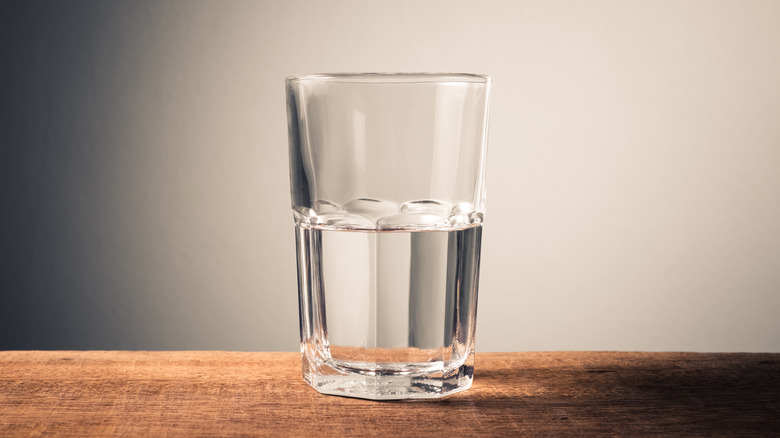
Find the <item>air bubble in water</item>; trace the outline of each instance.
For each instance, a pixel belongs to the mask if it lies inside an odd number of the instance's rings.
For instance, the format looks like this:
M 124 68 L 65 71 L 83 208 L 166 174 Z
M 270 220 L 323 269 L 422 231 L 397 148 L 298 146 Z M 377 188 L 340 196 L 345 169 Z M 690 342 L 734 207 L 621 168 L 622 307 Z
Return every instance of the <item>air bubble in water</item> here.
M 401 213 L 429 213 L 447 217 L 450 212 L 452 207 L 450 203 L 445 201 L 429 199 L 425 199 L 423 200 L 409 201 L 401 204 Z
M 319 214 L 334 212 L 338 211 L 341 208 L 336 204 L 326 200 L 316 200 L 313 206 L 313 210 Z
M 473 204 L 466 202 L 462 202 L 453 206 L 448 219 L 453 226 L 466 225 L 478 223 L 481 223 L 483 217 L 482 213 L 474 211 L 474 207 Z
M 344 204 L 343 209 L 347 212 L 364 216 L 371 218 L 373 220 L 377 220 L 382 217 L 398 213 L 399 211 L 399 207 L 397 203 L 390 201 L 368 198 L 357 198 Z
M 448 228 L 450 224 L 446 218 L 439 215 L 428 213 L 401 213 L 380 218 L 377 223 L 377 227 L 381 230 L 402 229 L 415 229 L 426 228 L 439 229 Z
M 317 225 L 330 227 L 345 228 L 368 229 L 374 229 L 375 225 L 374 221 L 367 217 L 342 211 L 337 212 L 325 213 L 317 216 Z
M 309 225 L 316 222 L 316 216 L 313 210 L 309 208 L 300 206 L 294 206 L 293 209 L 294 220 L 298 223 L 304 225 Z
M 461 202 L 456 204 L 452 208 L 450 215 L 455 216 L 463 214 L 467 214 L 474 211 L 474 205 L 468 202 Z

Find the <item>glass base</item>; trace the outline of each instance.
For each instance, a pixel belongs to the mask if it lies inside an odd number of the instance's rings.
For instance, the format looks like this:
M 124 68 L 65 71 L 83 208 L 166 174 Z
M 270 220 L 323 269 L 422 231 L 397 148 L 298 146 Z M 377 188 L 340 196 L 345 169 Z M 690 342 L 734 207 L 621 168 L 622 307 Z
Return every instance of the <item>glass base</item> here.
M 439 398 L 471 388 L 473 377 L 474 354 L 470 353 L 462 363 L 448 363 L 444 362 L 412 363 L 370 364 L 339 361 L 331 359 L 321 360 L 302 355 L 304 380 L 317 391 L 324 394 L 378 400 L 422 399 Z

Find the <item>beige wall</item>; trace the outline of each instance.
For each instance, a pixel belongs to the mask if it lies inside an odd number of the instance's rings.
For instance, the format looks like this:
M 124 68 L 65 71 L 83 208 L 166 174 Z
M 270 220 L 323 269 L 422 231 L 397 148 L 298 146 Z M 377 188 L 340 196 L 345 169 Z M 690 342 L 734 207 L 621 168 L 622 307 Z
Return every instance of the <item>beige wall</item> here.
M 297 350 L 297 305 L 292 216 L 290 209 L 283 79 L 290 74 L 351 71 L 420 71 L 485 73 L 494 77 L 488 168 L 488 198 L 477 331 L 478 351 L 623 349 L 628 350 L 780 351 L 780 25 L 780 1 L 434 1 L 97 2 L 59 12 L 33 7 L 18 27 L 17 55 L 26 68 L 11 140 L 28 167 L 21 174 L 29 191 L 14 198 L 34 221 L 11 224 L 31 236 L 14 237 L 25 255 L 15 275 L 26 342 L 33 348 L 120 348 Z

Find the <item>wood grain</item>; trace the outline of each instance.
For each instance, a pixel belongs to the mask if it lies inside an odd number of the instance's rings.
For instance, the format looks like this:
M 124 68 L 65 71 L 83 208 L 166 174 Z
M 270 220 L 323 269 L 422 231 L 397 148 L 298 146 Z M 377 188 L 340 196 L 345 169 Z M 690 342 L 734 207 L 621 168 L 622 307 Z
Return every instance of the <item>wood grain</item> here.
M 780 434 L 780 354 L 722 354 L 577 352 L 477 354 L 474 388 L 447 398 L 430 401 L 379 402 L 321 395 L 301 380 L 299 355 L 295 353 L 67 351 L 0 351 L 0 435 L 59 435 L 198 436 L 251 435 L 286 436 L 318 435 L 333 436 L 486 436 L 570 434 L 773 435 Z

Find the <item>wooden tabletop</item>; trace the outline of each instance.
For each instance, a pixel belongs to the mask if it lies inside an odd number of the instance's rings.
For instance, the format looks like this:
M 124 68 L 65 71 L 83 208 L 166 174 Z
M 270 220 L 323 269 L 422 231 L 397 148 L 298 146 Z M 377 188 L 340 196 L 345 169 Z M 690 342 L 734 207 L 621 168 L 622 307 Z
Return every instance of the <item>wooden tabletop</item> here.
M 777 435 L 780 431 L 780 354 L 617 353 L 613 352 L 489 353 L 477 355 L 473 388 L 440 400 L 381 402 L 321 395 L 302 381 L 298 353 L 72 351 L 0 351 L 0 435 L 102 435 L 159 436 L 248 435 L 297 436 L 309 435 L 498 436 L 525 434 L 656 434 Z

